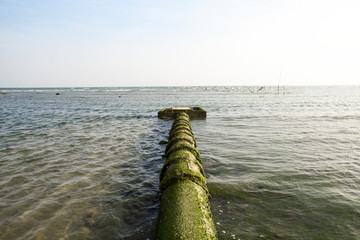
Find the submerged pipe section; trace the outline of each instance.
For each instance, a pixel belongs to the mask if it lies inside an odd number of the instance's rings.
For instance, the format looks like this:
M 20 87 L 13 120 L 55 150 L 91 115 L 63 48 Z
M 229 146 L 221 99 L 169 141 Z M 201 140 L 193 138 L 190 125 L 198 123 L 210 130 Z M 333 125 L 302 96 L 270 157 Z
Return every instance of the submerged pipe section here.
M 174 239 L 198 240 L 217 239 L 216 231 L 212 217 L 208 198 L 210 195 L 206 184 L 206 180 L 201 162 L 200 154 L 196 148 L 196 142 L 192 130 L 189 117 L 186 113 L 182 112 L 177 115 L 170 132 L 167 146 L 165 152 L 166 160 L 160 174 L 160 180 L 161 200 L 158 217 L 157 232 L 157 239 L 162 240 L 176 240 Z

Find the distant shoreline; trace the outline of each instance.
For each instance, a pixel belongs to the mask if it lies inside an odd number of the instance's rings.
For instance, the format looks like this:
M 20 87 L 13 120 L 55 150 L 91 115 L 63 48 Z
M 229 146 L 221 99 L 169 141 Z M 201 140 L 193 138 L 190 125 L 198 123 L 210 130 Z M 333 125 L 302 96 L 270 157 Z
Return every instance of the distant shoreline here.
M 150 88 L 148 89 L 155 88 L 216 88 L 220 87 L 225 88 L 250 87 L 278 87 L 278 85 L 236 85 L 232 86 L 228 85 L 216 85 L 210 86 L 202 85 L 200 86 L 130 86 L 108 87 L 0 87 L 0 91 L 3 90 L 53 90 L 57 89 L 70 90 L 85 89 L 83 90 L 90 89 L 88 90 L 99 89 L 135 89 Z M 280 85 L 280 87 L 360 87 L 360 85 Z

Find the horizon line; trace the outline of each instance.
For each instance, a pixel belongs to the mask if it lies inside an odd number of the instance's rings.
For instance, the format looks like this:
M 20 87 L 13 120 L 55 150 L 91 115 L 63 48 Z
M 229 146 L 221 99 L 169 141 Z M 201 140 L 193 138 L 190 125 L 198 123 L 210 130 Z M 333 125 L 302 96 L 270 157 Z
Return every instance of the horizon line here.
M 331 84 L 325 85 L 315 84 L 313 85 L 172 85 L 174 86 L 168 85 L 155 85 L 151 86 L 147 85 L 139 86 L 56 86 L 50 87 L 44 86 L 38 87 L 40 86 L 24 87 L 1 87 L 0 85 L 0 89 L 4 90 L 5 89 L 60 89 L 64 89 L 91 88 L 172 88 L 199 87 L 280 87 L 317 87 L 338 86 L 360 86 L 360 84 Z

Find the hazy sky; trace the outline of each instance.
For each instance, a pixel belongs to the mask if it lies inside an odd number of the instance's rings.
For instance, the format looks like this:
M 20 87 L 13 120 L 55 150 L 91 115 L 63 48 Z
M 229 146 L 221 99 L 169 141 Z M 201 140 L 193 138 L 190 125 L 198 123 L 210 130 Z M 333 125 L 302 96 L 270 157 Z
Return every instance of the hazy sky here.
M 156 0 L 37 0 L 0 0 L 0 87 L 37 87 L 114 86 L 223 85 L 279 85 L 307 85 L 360 84 L 360 0 Z

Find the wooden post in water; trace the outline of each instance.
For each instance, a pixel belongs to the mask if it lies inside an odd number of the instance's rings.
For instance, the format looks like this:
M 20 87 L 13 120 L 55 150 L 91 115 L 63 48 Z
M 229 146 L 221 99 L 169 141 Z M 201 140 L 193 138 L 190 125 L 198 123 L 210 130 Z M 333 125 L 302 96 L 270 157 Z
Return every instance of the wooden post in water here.
M 200 154 L 196 148 L 196 142 L 192 130 L 189 117 L 185 112 L 178 113 L 170 131 L 168 142 L 165 152 L 166 160 L 161 171 L 160 178 L 161 201 L 158 215 L 157 234 L 157 239 L 162 240 L 174 240 L 178 239 L 195 240 L 216 240 L 217 236 L 208 199 L 209 195 L 203 168 L 202 169 Z

